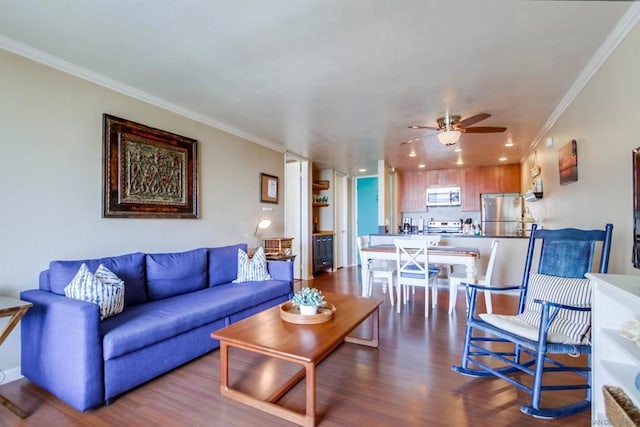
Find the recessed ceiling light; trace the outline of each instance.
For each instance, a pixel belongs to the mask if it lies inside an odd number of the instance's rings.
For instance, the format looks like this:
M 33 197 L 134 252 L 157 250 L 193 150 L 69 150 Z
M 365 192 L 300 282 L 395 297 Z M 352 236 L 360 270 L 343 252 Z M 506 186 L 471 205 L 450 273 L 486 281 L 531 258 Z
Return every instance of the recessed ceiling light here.
M 454 152 L 461 152 L 462 150 L 462 148 L 460 147 L 456 147 L 454 150 Z
M 427 166 L 424 164 L 419 164 L 418 167 L 420 168 L 424 168 Z
M 514 144 L 512 142 L 508 142 L 503 145 L 506 147 L 512 147 Z
M 497 160 L 501 161 L 505 161 L 508 159 L 505 157 L 501 157 Z
M 461 160 L 463 159 L 459 159 L 456 163 L 457 165 L 461 165 L 465 163 Z
M 416 155 L 415 151 L 411 151 L 409 154 L 409 157 L 416 157 Z
M 358 172 L 363 173 L 367 171 L 368 170 L 364 168 L 360 168 L 359 170 L 358 168 Z

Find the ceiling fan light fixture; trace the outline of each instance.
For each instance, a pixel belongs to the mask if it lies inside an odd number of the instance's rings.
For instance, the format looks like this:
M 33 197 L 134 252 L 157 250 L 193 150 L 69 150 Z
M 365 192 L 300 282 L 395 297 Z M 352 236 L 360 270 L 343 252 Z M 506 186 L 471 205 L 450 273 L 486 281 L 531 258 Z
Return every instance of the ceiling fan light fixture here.
M 437 136 L 439 142 L 446 146 L 455 144 L 459 140 L 461 135 L 461 131 L 457 130 L 445 130 L 438 133 Z

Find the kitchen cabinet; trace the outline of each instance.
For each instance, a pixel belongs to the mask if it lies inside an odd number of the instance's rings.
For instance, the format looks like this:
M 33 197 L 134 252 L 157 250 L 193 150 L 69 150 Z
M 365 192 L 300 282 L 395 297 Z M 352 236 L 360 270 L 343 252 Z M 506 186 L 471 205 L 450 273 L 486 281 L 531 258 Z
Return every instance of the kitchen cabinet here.
M 461 198 L 462 211 L 480 211 L 480 195 L 483 193 L 520 193 L 521 188 L 520 181 L 520 164 L 505 165 L 486 167 L 470 168 L 464 169 L 464 183 Z
M 593 342 L 592 355 L 592 404 L 591 411 L 593 420 L 606 426 L 605 407 L 602 391 L 602 385 L 616 386 L 622 388 L 632 401 L 635 406 L 640 406 L 640 391 L 636 387 L 634 381 L 636 377 L 640 372 L 640 347 L 620 334 L 621 328 L 625 323 L 640 318 L 640 277 L 629 275 L 587 273 L 587 277 L 592 280 L 592 338 Z
M 520 192 L 521 188 L 520 183 L 520 164 L 512 164 L 501 166 L 480 168 L 480 193 L 492 193 L 515 192 Z
M 333 234 L 314 234 L 312 238 L 313 256 L 313 272 L 314 276 L 318 272 L 324 269 L 333 270 Z
M 468 168 L 464 170 L 464 179 L 463 184 L 461 187 L 461 207 L 462 211 L 480 211 L 480 196 L 479 173 L 479 168 Z
M 445 169 L 443 170 L 432 170 L 427 172 L 427 188 L 442 187 L 460 187 L 464 178 L 464 170 L 460 169 Z
M 520 192 L 521 188 L 520 181 L 520 164 L 505 165 L 458 169 L 451 169 L 411 172 L 405 172 L 401 174 L 400 185 L 400 212 L 424 212 L 426 208 L 426 189 L 441 187 L 461 187 L 461 211 L 480 211 L 480 193 L 495 193 Z
M 427 173 L 421 171 L 419 172 L 408 172 L 401 174 L 400 185 L 400 208 L 401 212 L 421 212 L 426 210 L 426 199 L 427 177 Z

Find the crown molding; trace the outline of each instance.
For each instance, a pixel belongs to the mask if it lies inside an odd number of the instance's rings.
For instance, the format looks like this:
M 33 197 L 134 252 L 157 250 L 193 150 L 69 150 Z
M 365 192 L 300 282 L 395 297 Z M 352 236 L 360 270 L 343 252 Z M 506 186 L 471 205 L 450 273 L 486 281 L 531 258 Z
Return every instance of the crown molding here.
M 77 65 L 7 37 L 0 35 L 0 48 L 31 60 L 117 92 L 201 123 L 282 153 L 285 151 L 284 147 L 277 145 L 270 141 L 263 139 L 230 126 L 176 104 L 150 94 L 86 68 Z
M 640 20 L 640 3 L 634 2 L 629 8 L 586 66 L 554 110 L 531 143 L 530 148 L 521 160 L 522 162 L 534 152 L 545 136 L 551 129 L 556 122 L 573 102 L 578 95 L 613 52 Z

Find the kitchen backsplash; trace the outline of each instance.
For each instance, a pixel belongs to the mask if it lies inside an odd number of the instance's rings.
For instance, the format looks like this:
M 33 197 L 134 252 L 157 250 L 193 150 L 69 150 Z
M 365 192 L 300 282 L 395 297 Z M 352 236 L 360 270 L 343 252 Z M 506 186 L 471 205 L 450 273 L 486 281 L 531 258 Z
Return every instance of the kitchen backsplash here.
M 400 220 L 401 222 L 403 218 L 411 218 L 413 226 L 418 226 L 421 217 L 426 227 L 427 222 L 433 220 L 457 220 L 470 218 L 475 224 L 480 222 L 480 211 L 463 211 L 458 207 L 431 207 L 425 212 L 402 213 Z

